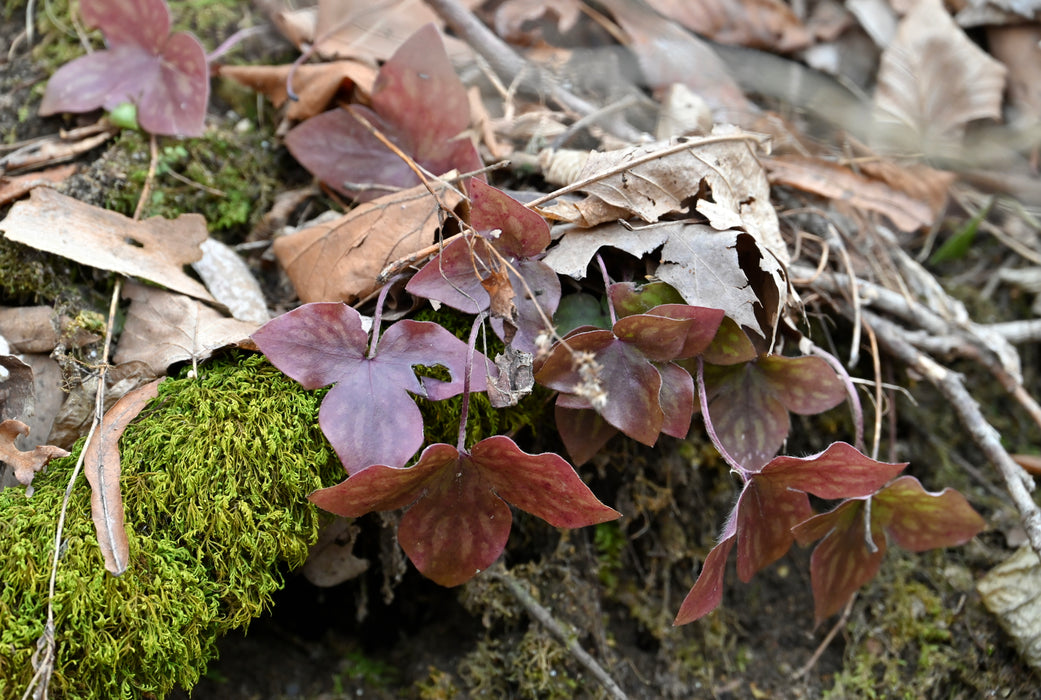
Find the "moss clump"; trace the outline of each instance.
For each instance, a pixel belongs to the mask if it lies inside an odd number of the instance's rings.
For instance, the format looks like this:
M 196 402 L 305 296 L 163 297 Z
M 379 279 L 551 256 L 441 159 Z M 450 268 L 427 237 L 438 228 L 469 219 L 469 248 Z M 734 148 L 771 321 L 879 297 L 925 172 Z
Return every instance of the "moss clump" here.
M 121 442 L 122 478 L 131 560 L 128 571 L 117 579 L 105 573 L 90 517 L 89 488 L 81 478 L 72 493 L 54 599 L 57 653 L 50 695 L 57 698 L 134 698 L 165 695 L 177 684 L 190 689 L 214 655 L 217 636 L 247 624 L 270 604 L 272 593 L 282 585 L 281 566 L 300 566 L 317 534 L 322 514 L 305 499 L 308 492 L 342 479 L 342 469 L 319 430 L 316 419 L 321 394 L 303 390 L 257 355 L 215 363 L 203 369 L 201 378 L 169 380 L 160 385 L 159 395 L 126 431 Z M 52 544 L 65 487 L 80 446 L 71 457 L 55 462 L 35 480 L 36 494 L 28 500 L 20 488 L 0 492 L 0 528 L 5 546 L 0 561 L 0 697 L 18 697 L 33 675 L 31 657 L 44 626 Z

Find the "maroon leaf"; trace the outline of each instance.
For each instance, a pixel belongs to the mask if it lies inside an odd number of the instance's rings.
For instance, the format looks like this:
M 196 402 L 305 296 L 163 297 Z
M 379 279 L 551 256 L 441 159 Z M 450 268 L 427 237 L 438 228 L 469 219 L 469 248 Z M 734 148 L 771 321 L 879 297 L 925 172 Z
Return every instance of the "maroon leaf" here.
M 482 285 L 482 277 L 503 267 L 499 255 L 513 268 L 506 270 L 517 310 L 518 337 L 514 345 L 520 349 L 531 352 L 535 349 L 534 338 L 545 326 L 542 314 L 549 318 L 555 312 L 560 300 L 559 278 L 553 270 L 533 257 L 541 254 L 550 241 L 549 226 L 543 218 L 503 192 L 480 181 L 471 182 L 471 225 L 487 237 L 455 240 L 411 278 L 406 288 L 412 294 L 435 300 L 469 313 L 478 313 L 490 307 L 489 291 Z M 493 327 L 502 336 L 502 322 L 493 319 Z M 491 236 L 492 231 L 498 231 L 497 236 Z
M 555 406 L 555 419 L 557 430 L 573 462 L 577 465 L 583 464 L 593 457 L 619 431 L 608 423 L 595 411 L 588 407 L 570 408 L 559 400 Z
M 754 474 L 742 491 L 737 508 L 737 571 L 739 579 L 746 583 L 759 571 L 780 558 L 789 550 L 794 539 L 790 528 L 812 516 L 812 510 L 807 495 L 800 491 L 789 490 L 783 485 L 773 481 L 764 475 Z
M 865 521 L 865 499 L 847 500 L 831 512 L 816 516 L 793 529 L 797 538 L 802 545 L 825 535 L 811 556 L 811 583 L 815 604 L 815 619 L 818 623 L 840 610 L 857 590 L 876 575 L 886 550 L 886 538 L 875 525 L 871 524 L 871 547 L 868 546 L 868 525 Z
M 319 414 L 319 424 L 350 475 L 374 464 L 404 465 L 423 443 L 422 415 L 408 393 L 439 401 L 462 392 L 467 347 L 464 343 L 436 323 L 403 320 L 389 327 L 370 356 L 366 356 L 367 334 L 362 330 L 360 314 L 352 308 L 336 301 L 307 304 L 269 322 L 251 336 L 273 365 L 309 389 L 335 384 L 324 399 Z M 483 392 L 486 388 L 485 357 L 476 352 L 470 390 Z M 417 365 L 446 367 L 452 378 L 446 382 L 426 377 L 419 379 L 413 369 Z
M 520 450 L 512 440 L 502 435 L 480 441 L 468 454 L 446 444 L 429 445 L 415 466 L 406 469 L 375 465 L 354 474 L 340 484 L 314 492 L 309 499 L 317 505 L 336 514 L 355 518 L 369 512 L 411 506 L 402 518 L 397 536 L 408 557 L 425 576 L 444 586 L 460 585 L 495 562 L 505 547 L 513 518 L 506 502 L 542 518 L 555 527 L 582 527 L 621 517 L 619 513 L 599 502 L 569 464 L 555 454 L 530 455 Z
M 663 412 L 662 432 L 673 437 L 682 439 L 687 437 L 689 431 L 694 409 L 694 384 L 691 375 L 684 369 L 673 362 L 656 366 L 662 377 L 662 385 L 659 394 L 659 399 Z
M 739 463 L 749 470 L 757 470 L 775 455 L 787 437 L 790 426 L 788 411 L 804 414 L 818 413 L 832 408 L 845 398 L 845 387 L 832 368 L 820 357 L 804 357 L 764 356 L 743 364 L 705 366 L 705 385 L 708 396 L 710 416 L 720 441 Z M 743 355 L 741 338 L 728 330 L 725 341 L 718 336 L 708 351 L 729 356 Z M 732 345 L 733 350 L 724 350 L 724 345 Z
M 939 493 L 927 492 L 915 477 L 903 476 L 886 487 L 873 497 L 873 517 L 883 524 L 888 535 L 900 546 L 910 551 L 919 552 L 934 548 L 962 545 L 985 528 L 985 522 L 960 493 L 948 488 Z
M 869 458 L 847 443 L 835 442 L 822 452 L 806 458 L 781 456 L 774 459 L 761 470 L 761 475 L 781 487 L 803 491 L 825 499 L 854 498 L 871 495 L 905 468 L 908 463 L 884 463 Z
M 867 498 L 848 500 L 829 512 L 810 519 L 793 528 L 793 534 L 802 545 L 821 539 L 811 558 L 811 578 L 815 601 L 815 614 L 818 622 L 838 611 L 861 586 L 872 579 L 877 572 L 889 538 L 904 548 L 915 551 L 962 544 L 983 530 L 985 523 L 960 494 L 947 488 L 941 493 L 926 492 L 915 477 L 902 476 L 870 498 L 870 510 L 866 510 Z M 867 532 L 870 527 L 870 546 Z
M 352 110 L 369 122 L 426 169 L 439 175 L 453 169 L 468 173 L 483 167 L 476 149 L 465 133 L 469 125 L 469 108 L 465 89 L 454 72 L 436 28 L 430 23 L 412 35 L 380 70 L 371 95 L 372 108 L 353 106 Z M 420 180 L 405 162 L 374 137 L 351 113 L 343 109 L 336 109 L 316 116 L 302 123 L 286 135 L 286 146 L 302 165 L 336 191 L 360 201 L 367 201 L 384 194 L 385 190 L 363 186 L 370 184 L 407 188 L 420 184 Z
M 567 343 L 559 343 L 536 371 L 536 381 L 561 393 L 557 404 L 567 408 L 595 408 L 606 421 L 630 437 L 651 446 L 664 428 L 668 434 L 685 436 L 689 423 L 686 389 L 680 368 L 661 370 L 655 362 L 662 363 L 700 351 L 708 344 L 723 316 L 720 310 L 669 304 L 653 308 L 646 314 L 633 314 L 618 320 L 611 331 L 591 330 L 573 333 L 567 337 Z M 581 387 L 586 383 L 575 360 L 576 353 L 591 353 L 601 368 L 599 379 L 607 401 L 595 407 L 586 397 L 568 398 L 566 394 L 583 394 Z M 662 371 L 679 383 L 663 390 Z M 692 386 L 689 403 L 693 410 Z M 667 423 L 665 406 L 670 410 Z
M 101 28 L 109 48 L 76 59 L 59 69 L 49 81 L 40 108 L 41 116 L 62 112 L 85 112 L 101 107 L 110 111 L 121 103 L 130 102 L 137 106 L 139 125 L 151 133 L 199 137 L 203 132 L 205 112 L 209 93 L 209 75 L 205 51 L 194 36 L 181 32 L 170 35 L 170 14 L 164 0 L 132 0 L 116 3 L 105 0 L 81 0 L 80 7 L 84 21 L 88 26 Z
M 689 623 L 701 618 L 716 608 L 722 600 L 724 577 L 727 559 L 736 539 L 731 526 L 724 530 L 724 537 L 708 554 L 699 577 L 683 601 L 673 624 L 677 626 Z

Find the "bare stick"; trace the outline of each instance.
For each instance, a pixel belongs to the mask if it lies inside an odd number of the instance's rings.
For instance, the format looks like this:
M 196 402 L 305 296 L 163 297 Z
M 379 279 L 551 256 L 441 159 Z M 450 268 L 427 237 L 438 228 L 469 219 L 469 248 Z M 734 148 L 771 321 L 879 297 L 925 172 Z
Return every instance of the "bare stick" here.
M 1033 480 L 1012 458 L 1002 445 L 998 431 L 986 421 L 978 404 L 966 390 L 961 376 L 949 370 L 912 346 L 903 336 L 905 331 L 899 326 L 868 311 L 863 311 L 864 315 L 875 331 L 881 345 L 891 354 L 928 379 L 948 401 L 973 440 L 992 464 L 997 468 L 1003 479 L 1007 490 L 1020 516 L 1032 548 L 1041 556 L 1041 512 L 1031 495 L 1034 485 Z
M 585 651 L 575 640 L 573 634 L 568 632 L 560 622 L 554 618 L 551 612 L 539 604 L 525 587 L 513 576 L 504 570 L 492 569 L 485 574 L 503 582 L 532 617 L 533 617 L 561 640 L 570 653 L 594 676 L 613 697 L 619 700 L 626 700 L 628 696 L 590 654 Z
M 526 74 L 537 78 L 537 87 L 545 88 L 551 99 L 562 107 L 583 116 L 595 114 L 600 108 L 578 97 L 564 88 L 556 81 L 545 76 L 545 71 L 525 60 L 481 22 L 468 10 L 456 0 L 426 0 L 427 5 L 439 15 L 443 21 L 489 63 L 493 71 L 508 84 Z M 614 114 L 604 114 L 604 127 L 623 140 L 629 142 L 639 142 L 645 139 L 642 133 Z

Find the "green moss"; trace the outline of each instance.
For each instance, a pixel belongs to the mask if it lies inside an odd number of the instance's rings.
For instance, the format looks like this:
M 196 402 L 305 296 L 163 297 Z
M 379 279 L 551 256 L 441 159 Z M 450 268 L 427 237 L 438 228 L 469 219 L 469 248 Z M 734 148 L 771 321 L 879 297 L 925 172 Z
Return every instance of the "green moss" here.
M 321 394 L 303 390 L 257 355 L 205 366 L 200 379 L 169 380 L 121 440 L 123 490 L 131 555 L 129 570 L 117 579 L 104 572 L 90 517 L 89 486 L 80 478 L 72 494 L 55 594 L 57 657 L 51 687 L 52 697 L 111 698 L 165 695 L 176 684 L 190 689 L 214 655 L 217 636 L 244 625 L 270 605 L 271 594 L 282 585 L 281 568 L 300 566 L 317 534 L 321 513 L 305 500 L 310 490 L 339 481 L 343 472 L 314 421 Z M 54 462 L 35 482 L 36 494 L 29 500 L 19 488 L 0 492 L 0 528 L 6 545 L 0 563 L 0 697 L 18 696 L 33 674 L 31 658 L 44 624 L 52 542 L 62 499 L 79 447 L 71 457 Z

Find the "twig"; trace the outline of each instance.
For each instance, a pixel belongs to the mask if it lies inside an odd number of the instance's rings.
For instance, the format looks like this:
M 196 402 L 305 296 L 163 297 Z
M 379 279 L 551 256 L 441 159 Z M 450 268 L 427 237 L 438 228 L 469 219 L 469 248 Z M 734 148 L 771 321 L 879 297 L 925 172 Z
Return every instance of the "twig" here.
M 529 591 L 524 588 L 516 578 L 504 570 L 498 568 L 485 571 L 487 575 L 505 584 L 530 615 L 558 637 L 568 650 L 603 686 L 611 696 L 619 700 L 626 700 L 628 696 L 595 659 L 582 648 L 574 638 L 552 614 L 551 612 L 537 602 Z
M 912 346 L 904 337 L 904 329 L 894 323 L 865 310 L 864 315 L 875 331 L 881 345 L 891 354 L 928 379 L 948 401 L 973 440 L 992 464 L 997 468 L 1003 479 L 1007 490 L 1020 516 L 1032 548 L 1041 556 L 1041 512 L 1031 495 L 1034 485 L 1033 479 L 1013 460 L 1001 443 L 1000 433 L 986 421 L 977 403 L 965 388 L 961 376 L 949 370 Z
M 562 107 L 583 116 L 597 112 L 599 107 L 589 103 L 565 89 L 556 81 L 546 76 L 544 70 L 527 62 L 456 0 L 426 0 L 426 4 L 440 16 L 443 21 L 489 63 L 493 70 L 507 83 L 512 82 L 525 74 L 533 74 L 538 77 L 540 86 L 548 88 L 549 97 Z M 605 114 L 604 127 L 626 142 L 638 143 L 644 140 L 644 134 L 614 114 Z
M 846 605 L 840 618 L 830 630 L 806 663 L 792 674 L 791 678 L 795 680 L 805 676 L 816 664 L 820 657 L 830 644 L 839 631 L 848 623 L 856 597 L 855 592 Z
M 153 133 L 150 137 L 150 163 L 146 178 L 136 207 L 133 216 L 133 220 L 139 220 L 143 212 L 145 204 L 149 197 L 154 182 L 158 159 L 158 152 L 156 136 Z

